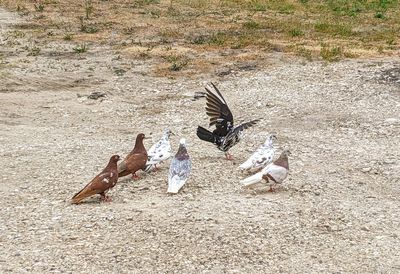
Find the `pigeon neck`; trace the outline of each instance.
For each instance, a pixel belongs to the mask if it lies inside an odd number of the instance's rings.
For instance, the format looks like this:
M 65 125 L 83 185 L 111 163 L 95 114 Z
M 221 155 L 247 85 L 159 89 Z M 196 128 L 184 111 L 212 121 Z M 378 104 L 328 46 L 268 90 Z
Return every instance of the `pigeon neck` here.
M 285 168 L 288 169 L 289 169 L 288 159 L 287 155 L 283 154 L 281 154 L 279 158 L 275 161 L 274 160 L 274 164 Z
M 176 158 L 180 160 L 184 159 L 188 159 L 189 157 L 189 156 L 187 152 L 186 147 L 182 145 L 180 145 L 178 151 L 176 155 Z
M 133 152 L 140 152 L 145 150 L 143 143 L 143 140 L 139 138 L 137 138 L 135 144 L 135 148 L 134 146 Z

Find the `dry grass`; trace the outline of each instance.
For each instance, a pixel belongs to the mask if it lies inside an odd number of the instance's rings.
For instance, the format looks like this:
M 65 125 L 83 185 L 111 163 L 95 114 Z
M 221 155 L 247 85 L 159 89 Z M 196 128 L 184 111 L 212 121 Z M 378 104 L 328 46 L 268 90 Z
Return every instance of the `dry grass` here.
M 31 25 L 19 28 L 30 32 L 48 41 L 71 40 L 77 43 L 93 42 L 111 45 L 126 52 L 132 52 L 139 48 L 145 48 L 137 53 L 140 58 L 154 58 L 158 60 L 157 70 L 175 72 L 190 69 L 200 69 L 196 63 L 209 68 L 209 64 L 218 63 L 218 54 L 227 50 L 241 51 L 248 49 L 263 54 L 275 51 L 279 51 L 300 56 L 308 60 L 321 59 L 335 61 L 345 57 L 391 56 L 398 53 L 400 26 L 400 4 L 398 0 L 334 0 L 322 1 L 300 0 L 285 0 L 281 1 L 251 0 L 246 1 L 232 0 L 213 1 L 209 0 L 147 0 L 125 1 L 93 1 L 89 0 L 75 1 L 44 0 L 34 4 L 29 1 L 0 1 L 0 5 L 19 12 L 21 16 L 29 16 Z M 191 49 L 177 55 L 169 51 L 177 47 Z M 178 56 L 178 60 L 172 60 L 167 56 Z

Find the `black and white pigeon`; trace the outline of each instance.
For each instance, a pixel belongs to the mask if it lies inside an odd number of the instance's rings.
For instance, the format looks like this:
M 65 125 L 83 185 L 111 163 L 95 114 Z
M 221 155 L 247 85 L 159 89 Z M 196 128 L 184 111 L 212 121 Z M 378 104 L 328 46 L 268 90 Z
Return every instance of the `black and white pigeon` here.
M 169 173 L 168 183 L 168 187 L 167 192 L 175 194 L 179 192 L 179 191 L 183 186 L 186 182 L 190 174 L 191 170 L 191 160 L 187 152 L 186 145 L 186 141 L 183 137 L 180 141 L 179 149 L 171 162 Z
M 262 168 L 271 162 L 272 162 L 275 153 L 274 142 L 277 138 L 274 134 L 270 134 L 264 143 L 243 163 L 239 166 L 239 169 L 244 170 L 258 170 Z
M 291 154 L 289 150 L 284 150 L 281 154 L 278 159 L 274 161 L 265 167 L 259 172 L 245 179 L 240 181 L 244 187 L 248 187 L 258 183 L 264 180 L 266 184 L 270 186 L 269 192 L 275 190 L 271 187 L 277 184 L 281 184 L 286 178 L 288 174 L 289 169 L 288 156 Z
M 209 127 L 215 125 L 216 129 L 212 132 L 198 125 L 197 135 L 200 139 L 215 144 L 219 150 L 225 152 L 225 156 L 229 161 L 233 159 L 232 155 L 227 151 L 240 141 L 243 130 L 255 125 L 260 120 L 257 119 L 234 126 L 233 116 L 224 98 L 216 86 L 212 82 L 204 88 L 207 90 L 206 101 L 206 112 L 210 119 Z
M 145 172 L 149 172 L 153 170 L 157 170 L 157 166 L 156 165 L 168 159 L 172 156 L 172 153 L 171 146 L 169 138 L 171 134 L 173 135 L 172 131 L 168 129 L 166 129 L 161 139 L 150 148 L 148 152 L 148 159 L 145 168 Z

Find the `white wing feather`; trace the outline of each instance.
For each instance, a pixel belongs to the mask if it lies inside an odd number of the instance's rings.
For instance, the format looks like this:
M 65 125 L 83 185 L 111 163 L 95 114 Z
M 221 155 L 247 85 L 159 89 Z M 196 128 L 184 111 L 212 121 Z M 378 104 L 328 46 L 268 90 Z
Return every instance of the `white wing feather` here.
M 244 163 L 239 166 L 239 169 L 244 170 L 248 170 L 253 169 L 260 168 L 272 162 L 275 152 L 271 138 L 269 137 L 264 144 L 259 147 Z

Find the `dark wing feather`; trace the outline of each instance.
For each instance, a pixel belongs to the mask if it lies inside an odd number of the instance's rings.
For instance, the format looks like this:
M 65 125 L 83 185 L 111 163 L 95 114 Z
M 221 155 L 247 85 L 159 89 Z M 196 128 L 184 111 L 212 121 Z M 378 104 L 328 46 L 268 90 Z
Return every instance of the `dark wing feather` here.
M 260 119 L 257 119 L 244 123 L 241 124 L 236 127 L 235 127 L 234 131 L 241 131 L 250 127 L 256 124 L 260 121 Z
M 206 114 L 210 117 L 210 121 L 209 126 L 216 126 L 214 133 L 219 136 L 224 136 L 229 132 L 228 126 L 233 126 L 233 116 L 225 100 L 220 92 L 216 86 L 212 83 L 205 88 L 207 92 L 206 99 Z

